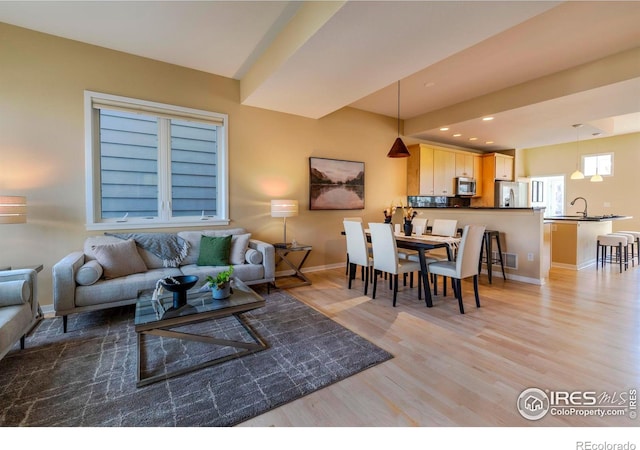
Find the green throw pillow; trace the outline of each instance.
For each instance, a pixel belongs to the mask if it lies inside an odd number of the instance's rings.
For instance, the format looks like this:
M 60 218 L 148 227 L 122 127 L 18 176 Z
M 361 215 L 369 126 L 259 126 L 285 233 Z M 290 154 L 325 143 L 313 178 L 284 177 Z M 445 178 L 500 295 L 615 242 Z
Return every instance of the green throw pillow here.
M 197 265 L 202 266 L 224 266 L 229 265 L 229 259 L 232 236 L 230 235 L 222 237 L 205 236 L 201 236 L 199 256 L 198 258 Z

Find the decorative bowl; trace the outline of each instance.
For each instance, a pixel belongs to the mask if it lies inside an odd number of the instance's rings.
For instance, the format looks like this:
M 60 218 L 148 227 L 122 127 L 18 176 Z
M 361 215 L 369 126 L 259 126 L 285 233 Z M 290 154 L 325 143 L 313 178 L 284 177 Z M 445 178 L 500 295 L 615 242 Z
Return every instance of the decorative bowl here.
M 177 292 L 186 291 L 193 287 L 197 282 L 199 278 L 193 275 L 182 275 L 164 279 L 160 282 L 164 289 L 171 292 Z M 178 283 L 175 283 L 171 280 L 174 280 Z
M 187 291 L 195 285 L 199 278 L 193 275 L 188 275 L 182 276 L 169 277 L 161 280 L 161 286 L 168 291 L 173 292 L 173 309 L 181 308 L 187 304 Z

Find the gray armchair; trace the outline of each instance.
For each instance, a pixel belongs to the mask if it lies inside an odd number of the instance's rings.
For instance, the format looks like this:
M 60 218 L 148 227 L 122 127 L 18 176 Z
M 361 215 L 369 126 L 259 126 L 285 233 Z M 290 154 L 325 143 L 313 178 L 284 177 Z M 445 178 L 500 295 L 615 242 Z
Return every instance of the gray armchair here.
M 26 335 L 40 319 L 37 297 L 37 271 L 30 269 L 0 271 L 0 359 L 4 357 L 13 347 L 19 339 L 22 350 L 24 347 Z

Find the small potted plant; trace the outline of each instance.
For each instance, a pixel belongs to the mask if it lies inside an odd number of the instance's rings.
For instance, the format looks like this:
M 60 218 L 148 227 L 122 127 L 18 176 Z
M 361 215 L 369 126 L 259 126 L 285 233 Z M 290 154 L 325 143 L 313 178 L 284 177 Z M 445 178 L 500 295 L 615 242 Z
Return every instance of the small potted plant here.
M 210 275 L 206 277 L 207 286 L 211 288 L 212 294 L 213 299 L 224 299 L 230 296 L 230 279 L 233 272 L 234 271 L 233 266 L 229 266 L 228 269 L 213 276 Z

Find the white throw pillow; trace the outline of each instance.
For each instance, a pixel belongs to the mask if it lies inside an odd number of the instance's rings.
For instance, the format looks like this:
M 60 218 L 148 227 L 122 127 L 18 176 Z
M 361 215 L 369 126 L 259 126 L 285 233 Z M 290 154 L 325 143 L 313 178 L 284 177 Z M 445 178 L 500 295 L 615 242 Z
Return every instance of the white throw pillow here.
M 232 236 L 231 246 L 229 258 L 229 263 L 233 265 L 245 264 L 245 255 L 247 251 L 249 242 L 251 236 L 250 232 L 245 234 L 233 235 Z

